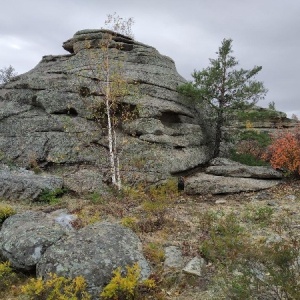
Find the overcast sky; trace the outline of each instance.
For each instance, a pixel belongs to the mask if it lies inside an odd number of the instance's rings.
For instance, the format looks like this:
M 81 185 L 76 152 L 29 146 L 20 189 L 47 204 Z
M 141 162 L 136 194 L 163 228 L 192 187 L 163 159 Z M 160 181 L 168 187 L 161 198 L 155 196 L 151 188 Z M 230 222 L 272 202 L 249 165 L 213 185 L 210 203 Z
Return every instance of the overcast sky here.
M 233 38 L 233 54 L 239 61 L 241 67 L 250 69 L 256 65 L 264 67 L 256 79 L 264 82 L 265 86 L 269 91 L 264 101 L 257 103 L 266 108 L 270 102 L 274 101 L 276 109 L 286 112 L 290 117 L 293 113 L 300 117 L 300 101 L 299 96 L 300 74 L 300 0 L 139 0 L 8 0 L 0 0 L 0 68 L 11 65 L 21 74 L 33 68 L 41 59 L 43 55 L 54 54 L 68 54 L 61 46 L 64 41 L 72 37 L 77 30 L 99 28 L 103 27 L 108 14 L 116 13 L 122 17 L 133 17 L 135 21 L 133 32 L 136 40 L 155 47 L 160 53 L 171 57 L 175 62 L 178 72 L 187 79 L 191 79 L 190 75 L 194 69 L 200 70 L 208 66 L 210 58 L 214 58 L 223 38 Z

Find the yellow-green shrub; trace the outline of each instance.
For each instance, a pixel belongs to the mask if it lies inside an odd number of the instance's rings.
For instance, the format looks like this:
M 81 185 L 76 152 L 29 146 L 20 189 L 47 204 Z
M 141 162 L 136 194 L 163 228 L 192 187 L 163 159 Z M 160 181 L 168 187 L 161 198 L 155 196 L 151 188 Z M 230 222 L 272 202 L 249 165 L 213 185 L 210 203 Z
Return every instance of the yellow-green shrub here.
M 171 200 L 177 197 L 178 197 L 179 193 L 178 194 L 177 180 L 173 179 L 170 179 L 158 186 L 152 186 L 149 191 L 149 195 L 152 200 L 157 200 L 157 201 L 161 200 L 165 200 L 167 199 Z
M 82 208 L 72 212 L 77 215 L 77 219 L 75 219 L 72 223 L 72 225 L 73 227 L 78 229 L 84 227 L 88 225 L 93 224 L 100 221 L 101 219 L 100 212 L 97 210 L 92 210 L 87 207 L 88 208 Z
M 127 272 L 126 276 L 122 276 L 121 268 L 120 267 L 113 271 L 113 277 L 110 282 L 103 290 L 100 295 L 101 299 L 114 300 L 124 299 L 129 300 L 140 299 L 138 293 L 140 287 L 151 289 L 155 288 L 155 284 L 154 280 L 150 279 L 145 280 L 139 283 L 140 273 L 140 267 L 136 262 L 132 267 L 126 266 Z
M 16 212 L 12 207 L 4 205 L 0 205 L 0 224 L 4 222 L 4 220 L 13 215 L 17 213 Z
M 126 227 L 131 228 L 129 229 L 136 230 L 137 228 L 137 220 L 136 218 L 127 216 L 127 217 L 122 218 L 121 220 L 121 224 Z
M 169 205 L 176 199 L 177 199 L 178 195 L 177 181 L 171 179 L 158 186 L 151 186 L 147 195 L 147 200 L 146 200 L 142 203 L 142 207 L 143 207 L 145 211 L 151 215 L 162 216 Z
M 141 183 L 134 186 L 135 187 L 127 186 L 124 187 L 122 192 L 123 192 L 124 197 L 129 198 L 129 199 L 139 201 L 143 199 L 146 199 L 147 196 L 145 192 L 145 185 Z
M 144 248 L 144 253 L 147 259 L 151 261 L 153 263 L 157 265 L 163 262 L 165 258 L 165 253 L 163 248 L 160 244 L 154 243 L 148 243 Z
M 59 277 L 55 274 L 49 274 L 49 279 L 45 281 L 40 278 L 33 278 L 25 285 L 21 287 L 22 295 L 27 296 L 31 300 L 90 300 L 91 296 L 85 291 L 87 286 L 85 280 L 82 276 L 75 277 L 74 279 L 71 279 L 63 277 Z
M 11 267 L 9 262 L 2 262 L 4 263 L 0 263 L 0 295 L 5 291 L 11 287 L 18 279 L 17 275 L 13 270 Z

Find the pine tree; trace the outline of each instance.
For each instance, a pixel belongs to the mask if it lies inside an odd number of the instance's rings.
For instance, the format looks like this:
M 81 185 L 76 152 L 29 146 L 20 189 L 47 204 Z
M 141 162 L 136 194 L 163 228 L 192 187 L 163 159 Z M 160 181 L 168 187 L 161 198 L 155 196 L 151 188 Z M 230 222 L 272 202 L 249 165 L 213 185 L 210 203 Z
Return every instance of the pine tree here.
M 210 59 L 210 66 L 200 71 L 195 71 L 192 73 L 193 81 L 179 87 L 179 91 L 205 106 L 211 107 L 211 111 L 216 124 L 215 129 L 215 141 L 213 154 L 214 158 L 220 155 L 220 147 L 222 139 L 222 128 L 225 124 L 226 119 L 237 109 L 243 109 L 251 106 L 264 97 L 267 91 L 264 87 L 263 83 L 253 79 L 261 70 L 262 66 L 255 66 L 252 70 L 236 69 L 238 62 L 231 54 L 232 52 L 232 39 L 224 39 L 221 46 L 216 54 L 218 55 L 216 59 Z

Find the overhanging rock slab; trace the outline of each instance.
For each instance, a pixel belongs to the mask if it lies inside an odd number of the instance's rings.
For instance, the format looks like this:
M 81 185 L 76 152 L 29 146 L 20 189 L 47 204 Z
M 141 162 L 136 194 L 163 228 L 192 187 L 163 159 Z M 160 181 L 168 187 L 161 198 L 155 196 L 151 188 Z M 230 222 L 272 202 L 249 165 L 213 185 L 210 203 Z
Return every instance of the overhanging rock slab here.
M 216 176 L 203 173 L 200 173 L 196 175 L 187 179 L 185 183 L 185 189 L 186 193 L 191 195 L 198 194 L 219 194 L 236 193 L 241 192 L 256 191 L 266 189 L 273 187 L 280 183 L 280 180 L 266 180 L 247 178 L 236 178 L 232 177 Z

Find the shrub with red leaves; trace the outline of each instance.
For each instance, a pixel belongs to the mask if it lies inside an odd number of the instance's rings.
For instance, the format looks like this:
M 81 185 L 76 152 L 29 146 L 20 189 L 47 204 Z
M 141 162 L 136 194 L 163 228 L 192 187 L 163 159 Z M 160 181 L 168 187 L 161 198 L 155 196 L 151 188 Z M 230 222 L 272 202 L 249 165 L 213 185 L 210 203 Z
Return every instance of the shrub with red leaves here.
M 265 152 L 262 156 L 263 159 L 269 161 L 273 168 L 277 169 L 281 169 L 285 170 L 289 174 L 295 174 L 300 175 L 300 125 L 295 128 L 291 130 L 280 131 L 272 136 L 272 142 Z

